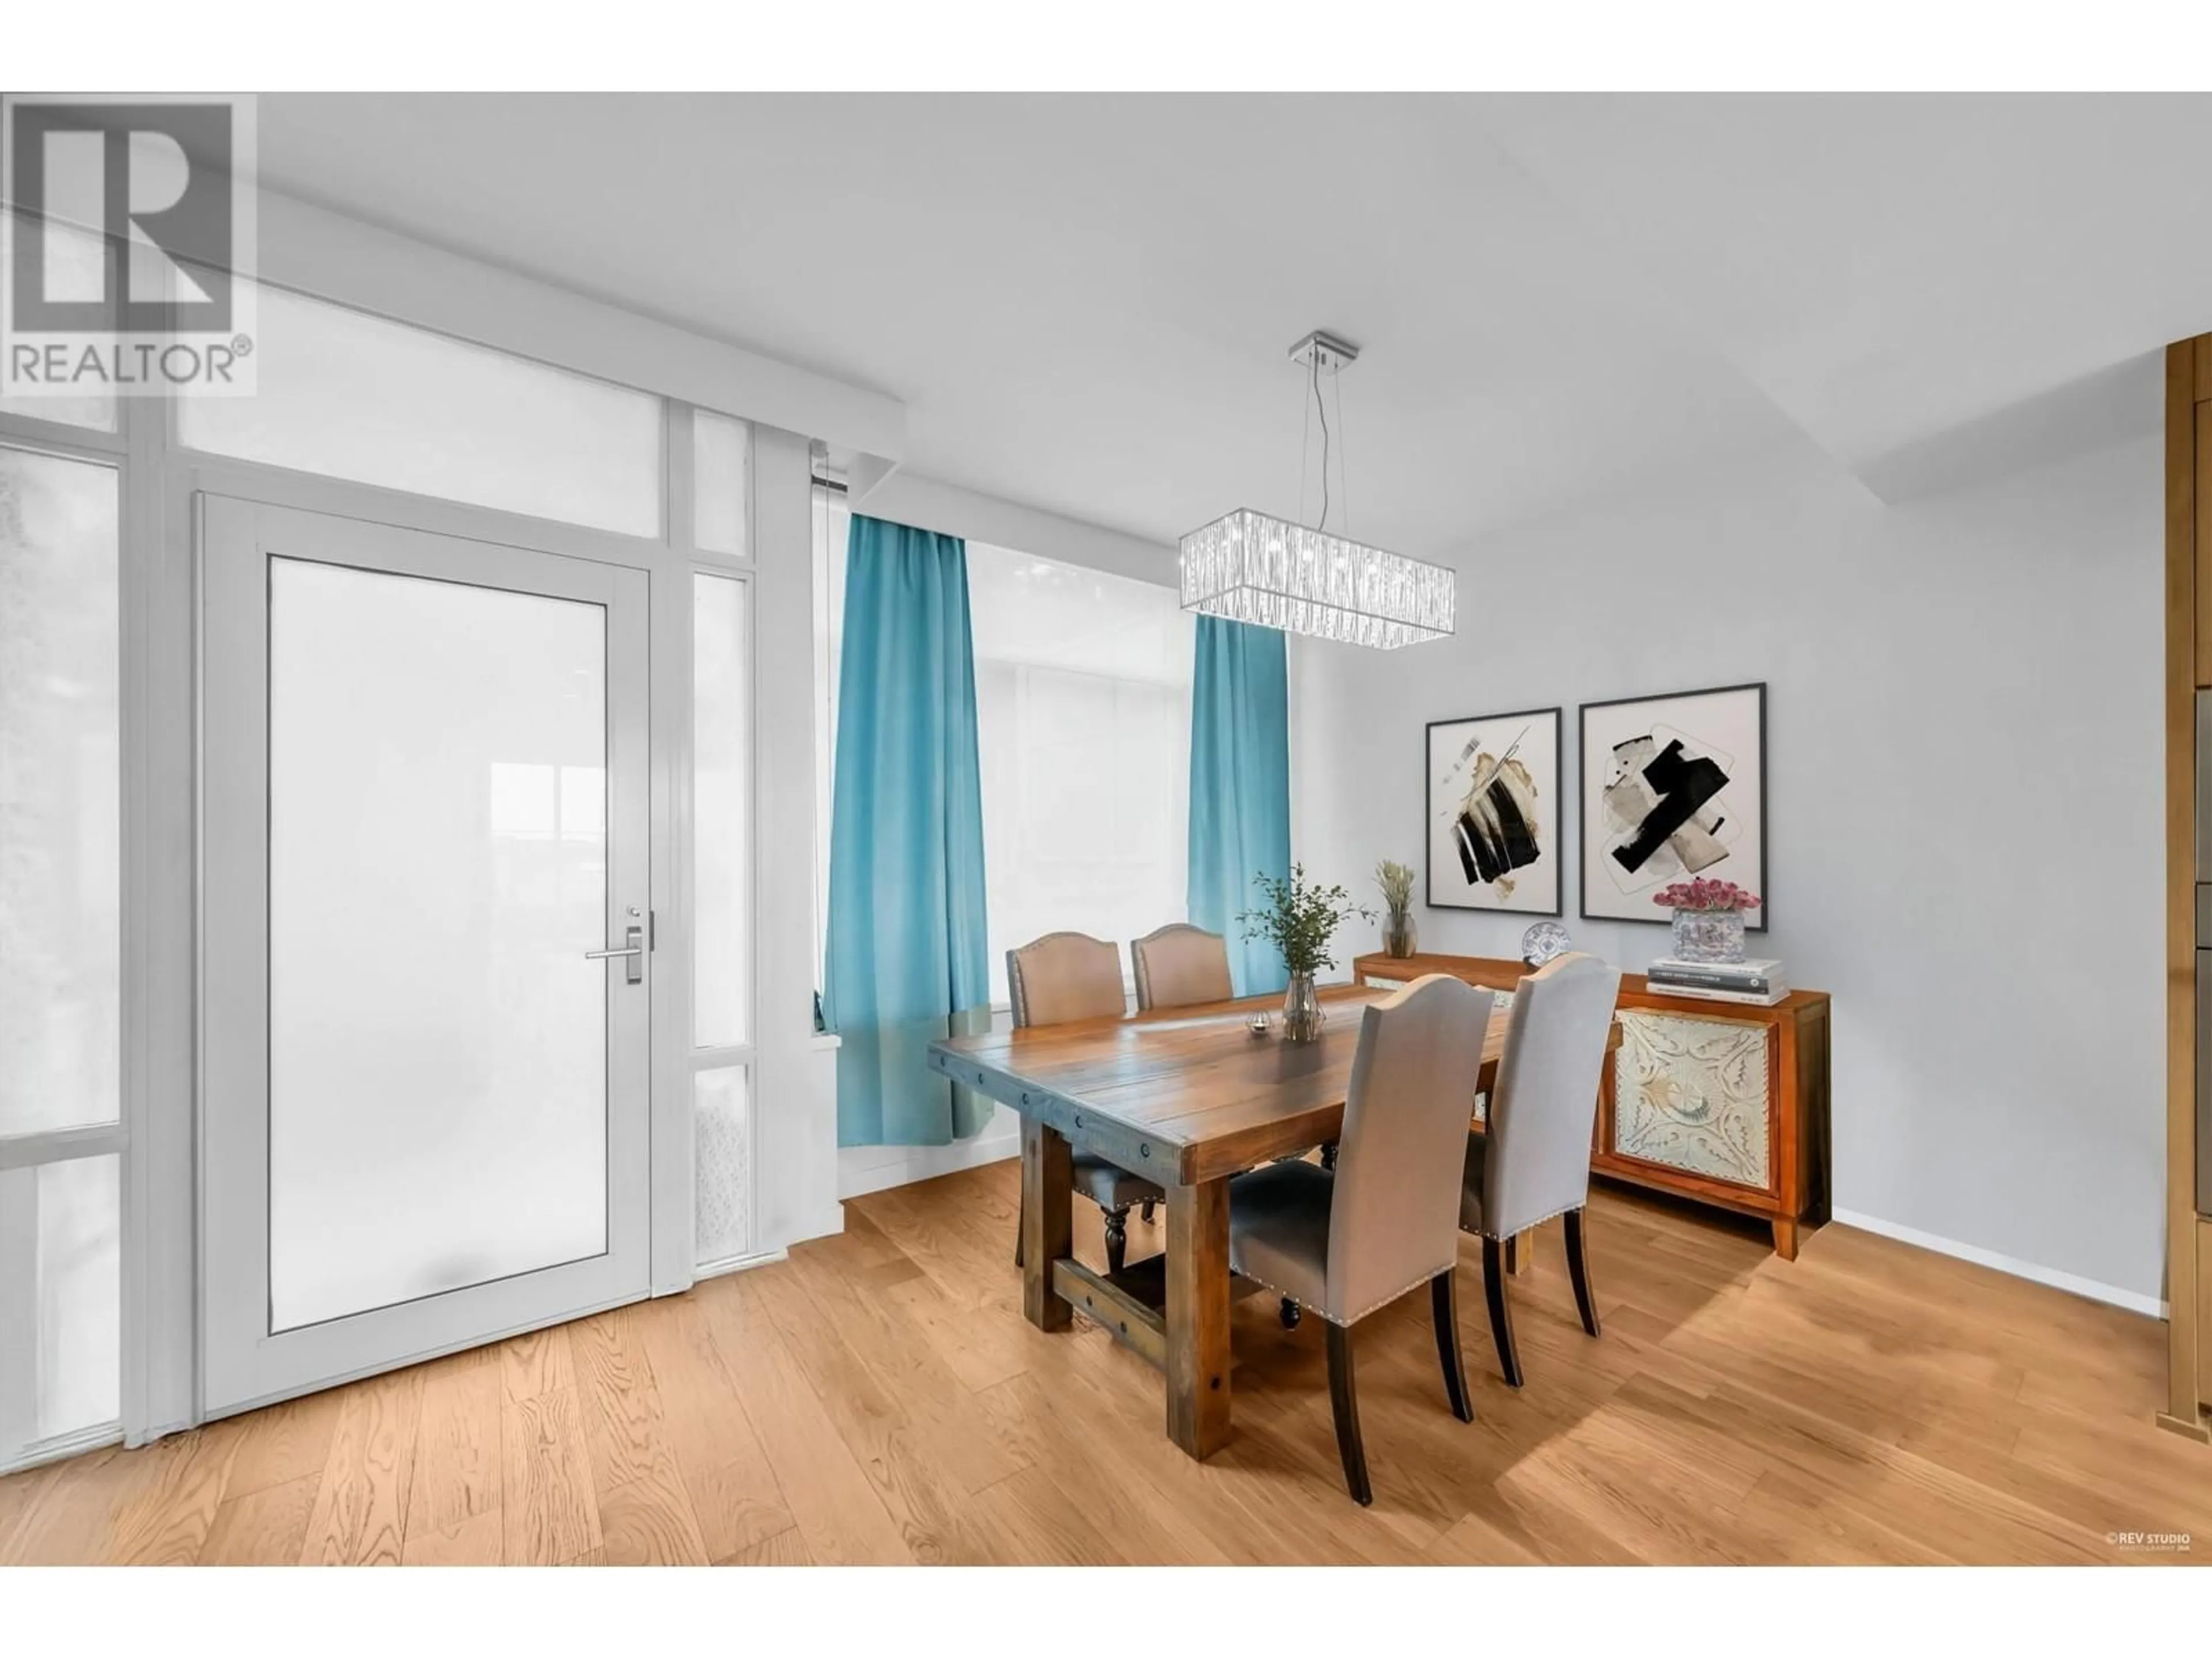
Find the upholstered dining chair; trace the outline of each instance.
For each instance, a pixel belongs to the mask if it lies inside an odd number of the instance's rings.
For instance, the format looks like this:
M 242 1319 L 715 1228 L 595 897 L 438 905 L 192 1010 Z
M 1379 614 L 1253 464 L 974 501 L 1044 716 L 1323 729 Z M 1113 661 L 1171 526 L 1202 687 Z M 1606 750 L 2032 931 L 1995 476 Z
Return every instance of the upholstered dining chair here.
M 1132 940 L 1129 946 L 1139 1012 L 1230 1000 L 1235 996 L 1224 938 L 1186 922 L 1167 924 L 1142 938 Z M 1146 1223 L 1153 1219 L 1154 1200 L 1142 1202 L 1141 1213 Z
M 1430 1285 L 1435 1335 L 1450 1408 L 1463 1423 L 1474 1420 L 1458 1332 L 1455 1295 L 1459 1164 L 1480 1075 L 1493 994 L 1449 976 L 1431 974 L 1364 1009 L 1334 1170 L 1305 1162 L 1279 1162 L 1233 1178 L 1230 1186 L 1230 1255 L 1231 1270 L 1309 1308 L 1326 1322 L 1331 1401 L 1347 1489 L 1362 1505 L 1372 1502 L 1354 1389 L 1352 1331 L 1357 1322 L 1425 1282 Z
M 1224 938 L 1188 923 L 1170 923 L 1129 944 L 1138 1006 L 1140 1012 L 1232 1000 L 1234 994 Z
M 1127 1011 L 1118 950 L 1115 945 L 1072 931 L 1051 933 L 1006 952 L 1012 1018 L 1017 1030 L 1088 1018 L 1118 1017 Z M 1105 1216 L 1105 1245 L 1109 1273 L 1120 1273 L 1126 1261 L 1127 1214 L 1135 1204 L 1155 1205 L 1165 1196 L 1160 1187 L 1102 1158 L 1078 1152 L 1073 1158 L 1073 1188 L 1099 1206 Z M 1018 1229 L 1015 1265 L 1023 1266 L 1021 1231 Z
M 1550 1218 L 1563 1214 L 1569 1271 L 1582 1324 L 1593 1339 L 1601 1332 L 1590 1283 L 1583 1224 L 1596 1100 L 1620 978 L 1620 970 L 1589 954 L 1575 952 L 1556 957 L 1520 981 L 1509 1018 L 1507 1040 L 1487 1111 L 1486 1133 L 1467 1135 L 1459 1224 L 1481 1238 L 1486 1303 L 1502 1374 L 1516 1389 L 1524 1382 L 1510 1323 L 1504 1243 Z

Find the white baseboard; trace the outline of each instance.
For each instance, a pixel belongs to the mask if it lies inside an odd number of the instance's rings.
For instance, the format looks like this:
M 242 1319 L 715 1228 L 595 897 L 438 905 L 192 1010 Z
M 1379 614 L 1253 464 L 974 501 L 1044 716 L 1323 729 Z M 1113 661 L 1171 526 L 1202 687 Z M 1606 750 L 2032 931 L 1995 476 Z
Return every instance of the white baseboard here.
M 2086 1297 L 2160 1319 L 2167 1318 L 2168 1306 L 2163 1300 L 1868 1215 L 1838 1208 L 1831 1212 L 1833 1221 Z
M 700 1267 L 696 1272 L 694 1282 L 787 1261 L 788 1249 L 778 1248 L 757 1253 L 733 1257 Z
M 898 1149 L 900 1155 L 865 1164 L 840 1154 L 839 1198 L 846 1200 L 1018 1156 L 1020 1142 L 1018 1129 L 999 1129 L 995 1125 L 978 1137 L 947 1146 Z M 849 1152 L 876 1149 L 845 1149 Z
M 0 1475 L 11 1474 L 80 1455 L 87 1451 L 122 1442 L 125 1437 L 119 1424 L 108 1423 L 33 1443 L 25 1448 L 15 1461 L 0 1464 Z

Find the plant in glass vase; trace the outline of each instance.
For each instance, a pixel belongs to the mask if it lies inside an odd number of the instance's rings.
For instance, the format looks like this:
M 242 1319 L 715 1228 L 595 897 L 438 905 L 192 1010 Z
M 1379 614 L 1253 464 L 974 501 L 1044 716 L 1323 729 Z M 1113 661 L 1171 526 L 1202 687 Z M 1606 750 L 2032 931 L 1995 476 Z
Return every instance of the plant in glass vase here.
M 1266 902 L 1258 908 L 1240 913 L 1237 919 L 1245 938 L 1264 939 L 1278 949 L 1290 975 L 1284 1004 L 1283 1036 L 1293 1042 L 1311 1042 L 1320 1036 L 1324 1017 L 1315 990 L 1315 974 L 1336 965 L 1331 943 L 1337 930 L 1354 915 L 1372 921 L 1374 912 L 1352 903 L 1342 885 L 1324 886 L 1306 880 L 1302 864 L 1294 864 L 1287 879 L 1258 872 L 1254 878 Z
M 1685 884 L 1670 884 L 1653 894 L 1653 902 L 1673 908 L 1673 956 L 1679 960 L 1696 962 L 1741 963 L 1745 955 L 1745 911 L 1763 902 L 1760 896 L 1729 881 L 1698 878 Z
M 1416 929 L 1410 912 L 1416 872 L 1409 866 L 1385 859 L 1376 866 L 1376 880 L 1385 901 L 1384 951 L 1390 957 L 1401 959 L 1412 957 L 1417 949 Z

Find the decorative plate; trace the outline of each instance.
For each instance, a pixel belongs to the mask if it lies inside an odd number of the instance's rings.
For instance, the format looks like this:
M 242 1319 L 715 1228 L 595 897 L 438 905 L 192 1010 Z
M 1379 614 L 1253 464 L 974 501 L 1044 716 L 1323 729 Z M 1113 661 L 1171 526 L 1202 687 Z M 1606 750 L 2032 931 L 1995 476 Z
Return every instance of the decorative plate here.
M 1525 963 L 1531 968 L 1540 967 L 1553 958 L 1571 950 L 1572 941 L 1565 928 L 1558 921 L 1546 921 L 1531 925 L 1524 933 L 1521 945 L 1521 953 Z

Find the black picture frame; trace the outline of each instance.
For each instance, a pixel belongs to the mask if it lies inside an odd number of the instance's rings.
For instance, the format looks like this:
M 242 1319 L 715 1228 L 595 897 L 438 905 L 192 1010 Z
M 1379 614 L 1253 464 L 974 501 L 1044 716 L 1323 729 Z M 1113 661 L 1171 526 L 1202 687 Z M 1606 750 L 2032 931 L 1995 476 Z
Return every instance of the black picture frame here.
M 1759 681 L 1604 700 L 1578 704 L 1577 739 L 1577 787 L 1580 796 L 1578 819 L 1581 841 L 1579 915 L 1585 921 L 1667 926 L 1672 918 L 1654 906 L 1650 915 L 1590 911 L 1592 832 L 1602 793 L 1590 789 L 1589 717 L 1591 711 L 1638 705 L 1657 705 L 1692 699 L 1750 693 L 1755 696 L 1757 771 L 1754 791 L 1758 811 L 1759 854 L 1753 880 L 1740 883 L 1757 892 L 1762 900 L 1756 923 L 1747 922 L 1747 932 L 1761 933 L 1771 931 L 1772 893 L 1767 781 L 1767 682 Z
M 1563 853 L 1567 817 L 1566 777 L 1564 769 L 1564 704 L 1431 720 L 1425 725 L 1422 768 L 1424 817 L 1421 834 L 1425 908 L 1492 915 L 1559 918 L 1564 916 L 1567 868 Z M 1440 727 L 1470 726 L 1517 720 L 1548 718 L 1551 723 L 1551 775 L 1553 784 L 1551 850 L 1554 868 L 1553 905 L 1548 909 L 1535 907 L 1455 902 L 1437 897 L 1432 828 L 1440 815 L 1433 763 L 1434 732 Z M 1540 822 L 1539 842 L 1544 840 Z

